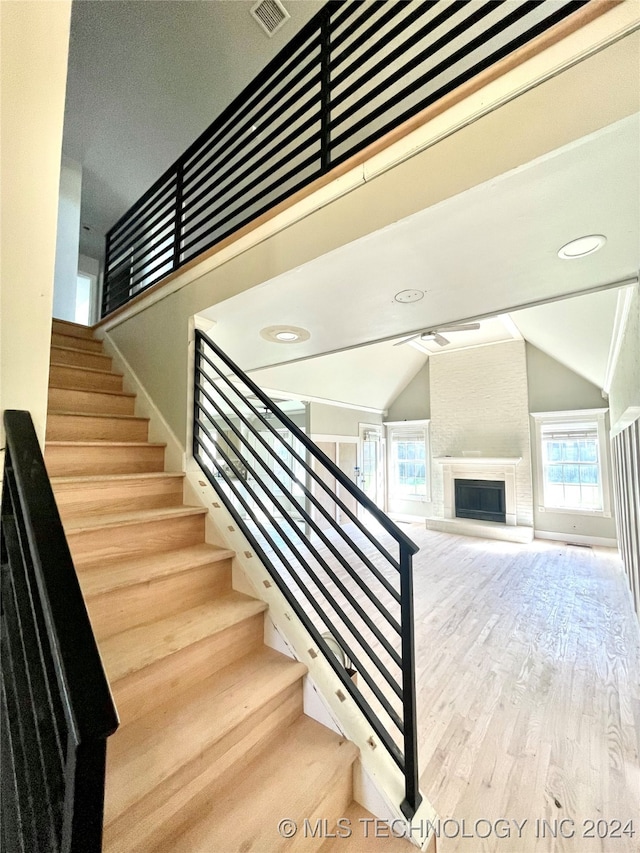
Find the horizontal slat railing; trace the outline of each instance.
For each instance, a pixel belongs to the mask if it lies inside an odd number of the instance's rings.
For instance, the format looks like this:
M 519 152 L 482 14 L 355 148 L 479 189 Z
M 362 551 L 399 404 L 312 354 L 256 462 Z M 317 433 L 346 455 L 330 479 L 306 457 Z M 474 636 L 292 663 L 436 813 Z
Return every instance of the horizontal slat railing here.
M 305 434 L 297 425 L 204 334 L 196 332 L 193 455 L 255 549 L 285 597 L 405 777 L 404 813 L 413 815 L 419 804 L 416 727 L 412 573 L 412 557 L 418 548 Z M 334 640 L 347 657 L 341 661 L 331 649 Z
M 102 847 L 106 738 L 117 729 L 118 720 L 29 412 L 5 411 L 6 445 L 3 482 L 1 537 L 2 606 L 1 617 L 1 702 L 2 850 L 18 853 L 98 853 Z
M 362 150 L 406 121 L 485 71 L 587 4 L 588 0 L 389 0 L 330 1 L 107 233 L 102 315 L 107 315 Z

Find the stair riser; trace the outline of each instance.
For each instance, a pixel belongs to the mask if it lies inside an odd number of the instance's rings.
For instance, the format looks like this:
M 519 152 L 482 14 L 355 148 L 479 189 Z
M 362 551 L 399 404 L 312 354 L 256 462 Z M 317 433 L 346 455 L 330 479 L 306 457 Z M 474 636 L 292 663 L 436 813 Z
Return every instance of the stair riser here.
M 112 591 L 87 599 L 87 605 L 95 633 L 98 639 L 106 638 L 132 627 L 147 623 L 151 615 L 155 621 L 207 602 L 231 590 L 231 559 L 197 568 L 177 575 Z M 82 571 L 80 578 L 82 584 Z
M 48 400 L 49 411 L 84 412 L 89 413 L 134 415 L 135 397 L 104 393 L 96 393 L 84 390 L 60 389 L 51 387 L 49 391 Z
M 50 384 L 56 387 L 62 388 L 121 392 L 123 388 L 123 377 L 117 374 L 109 373 L 85 372 L 84 368 L 75 368 L 70 366 L 51 364 L 49 378 Z
M 130 722 L 155 708 L 167 700 L 168 695 L 177 695 L 199 683 L 204 679 L 255 650 L 263 643 L 264 629 L 264 619 L 262 614 L 258 614 L 227 629 L 179 651 L 111 684 L 117 708 L 121 719 Z
M 104 850 L 137 850 L 172 851 L 173 836 L 210 806 L 208 788 L 236 764 L 242 765 L 255 758 L 269 748 L 277 737 L 303 713 L 303 695 L 299 683 L 295 683 L 263 706 L 229 733 L 199 755 L 197 759 L 182 767 L 158 788 L 157 792 L 163 804 L 161 822 L 155 811 L 149 812 L 144 801 L 135 804 L 115 821 L 105 827 Z M 107 786 L 107 802 L 111 793 Z
M 121 512 L 160 508 L 182 505 L 183 496 L 183 478 L 169 477 L 164 479 L 154 479 L 139 481 L 109 482 L 78 485 L 61 483 L 53 485 L 56 501 L 63 521 L 77 515 L 101 514 L 112 512 Z
M 134 420 L 117 418 L 96 418 L 50 413 L 47 420 L 46 439 L 50 441 L 92 441 L 96 440 L 115 441 L 147 441 L 148 435 L 148 421 L 143 419 Z
M 52 348 L 51 353 L 51 363 L 66 366 L 86 367 L 101 370 L 111 371 L 112 367 L 112 358 L 102 354 L 88 352 L 69 349 L 58 349 Z
M 163 446 L 143 445 L 136 445 L 132 447 L 107 445 L 103 447 L 94 445 L 84 447 L 74 446 L 57 446 L 49 444 L 45 446 L 45 462 L 50 477 L 141 473 L 160 472 L 164 469 L 164 450 Z
M 107 756 L 107 779 L 112 778 L 118 781 L 107 794 L 105 804 L 105 822 L 108 823 L 134 804 L 142 792 L 162 783 L 169 778 L 184 765 L 184 755 L 162 756 L 162 766 L 154 766 L 144 761 L 140 761 L 137 767 L 129 765 L 129 773 L 123 773 L 118 764 L 117 751 L 118 744 L 114 743 L 114 748 Z M 238 741 L 247 730 L 247 724 L 251 719 L 255 725 L 259 720 L 263 706 L 268 703 L 272 706 L 281 704 L 290 698 L 293 689 L 301 694 L 301 683 L 298 679 L 294 684 L 274 686 L 274 690 L 266 700 L 252 702 L 250 707 L 245 706 L 239 711 L 234 725 L 221 731 L 215 720 L 203 720 L 203 726 L 199 741 L 202 745 L 198 757 L 193 759 L 202 767 L 202 753 L 208 752 L 222 737 L 226 740 L 228 748 Z
M 52 324 L 52 333 L 72 336 L 72 337 L 93 339 L 94 335 L 92 329 L 89 327 L 60 320 L 53 319 Z
M 204 515 L 199 515 L 188 516 L 147 521 L 119 527 L 111 527 L 67 532 L 67 538 L 74 562 L 79 565 L 90 563 L 96 565 L 123 558 L 134 558 L 148 554 L 162 552 L 195 545 L 204 541 Z
M 91 338 L 73 336 L 54 332 L 52 334 L 52 346 L 67 347 L 84 350 L 90 352 L 102 353 L 102 342 Z

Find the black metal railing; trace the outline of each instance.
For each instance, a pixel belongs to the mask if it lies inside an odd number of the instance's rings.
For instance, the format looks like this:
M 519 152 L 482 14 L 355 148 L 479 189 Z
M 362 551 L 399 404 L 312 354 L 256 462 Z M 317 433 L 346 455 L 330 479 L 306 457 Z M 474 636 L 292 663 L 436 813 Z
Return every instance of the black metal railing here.
M 419 805 L 417 749 L 412 574 L 412 557 L 419 548 L 310 440 L 299 426 L 264 394 L 205 334 L 196 331 L 193 455 L 268 569 L 272 577 L 404 775 L 406 796 L 402 810 L 411 817 Z M 336 642 L 345 656 L 334 654 Z
M 31 418 L 27 411 L 5 411 L 6 446 L 2 499 L 1 538 L 1 803 L 2 809 L 1 850 L 13 853 L 96 853 L 102 848 L 106 739 L 118 727 L 118 720 L 94 638 Z
M 365 148 L 587 4 L 588 0 L 367 0 L 363 2 L 330 0 L 187 150 L 119 220 L 107 234 L 102 313 L 103 317 Z

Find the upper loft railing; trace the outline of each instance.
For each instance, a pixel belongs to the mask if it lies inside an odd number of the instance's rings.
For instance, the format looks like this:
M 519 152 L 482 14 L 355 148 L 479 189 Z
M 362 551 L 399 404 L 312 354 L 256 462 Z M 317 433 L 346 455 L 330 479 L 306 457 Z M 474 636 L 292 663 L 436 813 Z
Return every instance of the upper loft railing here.
M 12 853 L 98 853 L 102 848 L 106 739 L 119 726 L 117 717 L 29 412 L 5 411 L 6 445 L 3 483 L 1 537 L 1 672 L 0 741 L 1 810 L 0 849 Z
M 419 805 L 414 644 L 412 558 L 419 548 L 309 439 L 307 435 L 204 334 L 196 331 L 193 454 L 291 606 L 404 776 L 406 796 L 401 809 L 410 818 Z
M 353 156 L 413 116 L 468 82 L 587 4 L 588 0 L 459 0 L 330 0 L 184 153 L 107 233 L 102 313 L 103 317 Z

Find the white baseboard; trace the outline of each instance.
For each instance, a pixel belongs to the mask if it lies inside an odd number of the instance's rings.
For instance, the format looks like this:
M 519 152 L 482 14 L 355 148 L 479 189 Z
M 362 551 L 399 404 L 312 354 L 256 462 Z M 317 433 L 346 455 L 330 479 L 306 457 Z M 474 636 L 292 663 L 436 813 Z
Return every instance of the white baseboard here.
M 615 548 L 619 547 L 616 539 L 601 537 L 588 536 L 579 534 L 569 534 L 546 531 L 541 531 L 536 529 L 534 534 L 535 538 L 563 542 L 569 544 L 588 545 Z
M 135 410 L 136 416 L 149 418 L 149 441 L 166 443 L 165 460 L 165 470 L 173 472 L 184 472 L 184 463 L 185 449 L 158 408 L 122 352 L 107 332 L 102 339 L 106 353 L 112 356 L 117 370 L 123 373 L 125 387 L 130 391 L 136 394 L 136 401 Z

